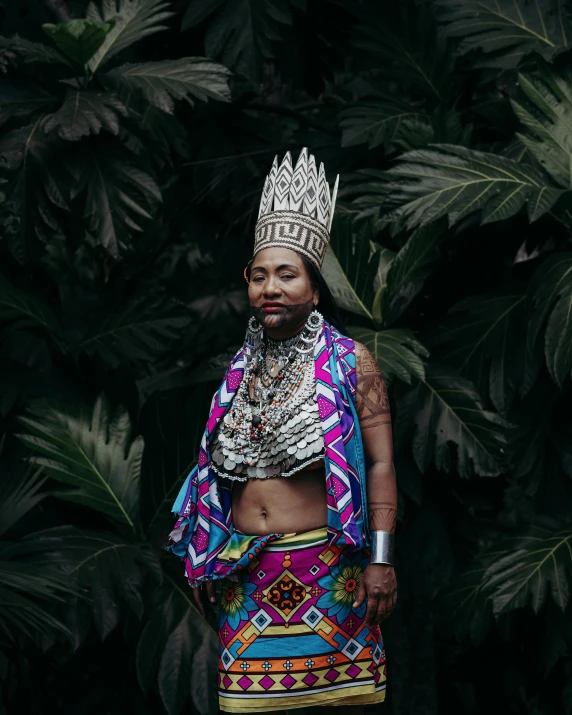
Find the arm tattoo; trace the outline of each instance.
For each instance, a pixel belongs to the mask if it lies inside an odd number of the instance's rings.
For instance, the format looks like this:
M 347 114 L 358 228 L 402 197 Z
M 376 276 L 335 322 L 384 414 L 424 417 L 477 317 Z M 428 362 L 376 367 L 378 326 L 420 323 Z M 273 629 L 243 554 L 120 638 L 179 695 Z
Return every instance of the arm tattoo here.
M 397 515 L 396 504 L 387 502 L 370 502 L 368 505 L 368 511 L 370 530 L 381 530 L 395 533 Z
M 362 429 L 390 423 L 390 410 L 386 384 L 377 363 L 369 351 L 363 346 L 359 346 L 359 351 L 356 368 L 357 372 L 357 384 L 356 407 Z

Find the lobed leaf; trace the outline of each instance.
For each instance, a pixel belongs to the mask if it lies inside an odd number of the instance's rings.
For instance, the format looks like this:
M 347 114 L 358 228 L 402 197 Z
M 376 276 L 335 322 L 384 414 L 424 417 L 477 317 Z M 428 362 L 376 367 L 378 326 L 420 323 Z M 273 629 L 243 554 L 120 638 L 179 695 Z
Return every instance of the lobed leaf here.
M 121 145 L 101 144 L 96 148 L 82 153 L 81 157 L 74 157 L 71 167 L 76 179 L 75 191 L 79 193 L 85 187 L 85 214 L 90 217 L 90 228 L 97 240 L 113 257 L 118 258 L 122 249 L 127 243 L 131 231 L 141 232 L 145 221 L 149 221 L 156 206 L 162 199 L 158 185 L 153 177 L 141 169 L 136 157 Z
M 485 575 L 485 585 L 493 591 L 492 597 L 494 612 L 498 614 L 531 605 L 536 614 L 550 595 L 553 601 L 564 611 L 569 602 L 572 579 L 572 531 L 568 529 L 552 532 L 545 527 L 533 527 L 530 533 L 507 542 L 505 552 L 489 566 Z
M 32 41 L 16 36 L 11 38 L 0 37 L 0 50 L 8 50 L 16 54 L 23 64 L 43 63 L 52 64 L 60 64 L 67 65 L 69 70 L 70 64 L 66 57 L 56 49 L 45 44 Z
M 524 379 L 524 363 L 526 348 L 526 322 L 525 311 L 526 299 L 521 290 L 513 291 L 505 290 L 497 294 L 471 297 L 454 306 L 449 313 L 449 317 L 439 326 L 431 340 L 431 346 L 444 346 L 447 363 L 452 365 L 463 375 L 473 381 L 481 395 L 489 394 L 496 409 L 503 415 L 507 415 L 512 405 L 515 396 Z
M 387 153 L 394 150 L 404 124 L 409 119 L 422 119 L 423 114 L 404 101 L 390 98 L 383 102 L 379 101 L 361 102 L 357 105 L 346 108 L 339 114 L 339 123 L 342 130 L 341 147 L 347 147 L 365 144 L 371 149 L 381 145 Z
M 55 97 L 41 87 L 34 84 L 21 81 L 17 83 L 13 83 L 9 81 L 4 81 L 0 83 L 0 125 L 14 117 L 24 117 L 33 116 L 43 112 L 53 106 L 55 102 Z
M 114 135 L 118 134 L 120 129 L 119 116 L 127 117 L 127 109 L 120 100 L 109 93 L 87 90 L 69 90 L 61 106 L 55 113 L 47 116 L 43 126 L 44 130 L 48 133 L 55 130 L 62 139 L 70 141 L 76 141 L 91 134 L 99 134 L 102 128 Z
M 67 525 L 54 527 L 27 536 L 15 547 L 14 554 L 41 553 L 43 565 L 48 572 L 60 575 L 68 584 L 72 584 L 82 595 L 81 601 L 67 603 L 70 613 L 66 614 L 66 621 L 70 627 L 76 614 L 70 612 L 75 609 L 88 609 L 102 639 L 106 638 L 120 622 L 124 614 L 124 604 L 128 605 L 140 619 L 143 615 L 144 607 L 143 598 L 145 577 L 149 574 L 161 584 L 162 575 L 157 555 L 148 544 L 128 540 L 110 531 L 90 531 Z
M 515 215 L 526 205 L 529 220 L 534 221 L 549 211 L 564 193 L 562 189 L 553 186 L 550 179 L 534 167 L 488 153 L 457 146 L 436 144 L 432 149 L 409 152 L 400 157 L 398 165 L 386 174 L 391 182 L 385 186 L 387 220 L 404 222 L 408 229 L 425 225 L 447 214 L 450 226 L 467 217 L 478 212 L 482 224 L 503 220 Z
M 107 35 L 102 45 L 90 60 L 88 65 L 92 75 L 119 53 L 144 38 L 168 28 L 163 22 L 175 14 L 167 9 L 172 5 L 168 0 L 103 0 L 98 4 L 94 0 L 90 0 L 86 13 L 87 19 L 99 22 L 114 22 L 113 28 Z
M 490 67 L 503 70 L 515 68 L 526 53 L 537 52 L 548 59 L 569 46 L 571 37 L 569 29 L 569 12 L 565 4 L 557 0 L 547 0 L 531 2 L 527 0 L 437 0 L 437 6 L 441 11 L 438 17 L 447 36 L 460 40 L 456 50 L 462 55 L 474 50 L 480 50 L 482 54 L 476 66 Z
M 90 355 L 99 354 L 105 362 L 114 367 L 126 362 L 145 364 L 159 357 L 170 348 L 174 341 L 180 337 L 181 333 L 189 324 L 190 318 L 182 312 L 177 304 L 159 299 L 151 300 L 141 299 L 130 302 L 117 312 L 111 311 L 102 318 L 100 322 L 95 321 L 89 326 L 80 343 L 76 346 L 76 350 L 85 352 Z
M 245 76 L 257 84 L 260 80 L 260 70 L 261 60 L 273 57 L 274 43 L 281 40 L 281 26 L 292 24 L 292 6 L 300 5 L 300 0 L 225 0 L 192 0 L 183 18 L 182 29 L 186 30 L 202 20 L 209 18 L 205 36 L 206 55 L 220 60 L 224 65 Z
M 416 229 L 409 238 L 407 242 L 397 253 L 390 264 L 386 277 L 386 281 L 380 296 L 380 317 L 385 325 L 390 325 L 398 319 L 413 300 L 423 286 L 425 279 L 430 273 L 430 266 L 439 256 L 439 243 L 443 235 L 442 227 L 434 225 Z
M 461 477 L 482 476 L 498 476 L 505 468 L 505 451 L 507 422 L 497 415 L 483 409 L 480 398 L 469 381 L 461 377 L 451 368 L 430 363 L 426 368 L 425 377 L 406 393 L 399 403 L 398 424 L 400 431 L 404 430 L 403 425 L 409 423 L 413 433 L 412 448 L 415 461 L 421 472 L 426 472 L 432 460 L 440 471 L 451 472 L 454 468 Z
M 120 407 L 112 411 L 106 398 L 99 396 L 90 412 L 85 408 L 68 405 L 60 406 L 47 402 L 34 403 L 20 421 L 27 431 L 17 436 L 33 451 L 32 463 L 43 467 L 49 476 L 74 489 L 57 492 L 61 498 L 87 506 L 135 530 L 139 520 L 140 478 L 143 447 L 142 437 L 131 438 L 131 425 L 128 413 Z
M 184 99 L 192 104 L 192 97 L 205 101 L 209 98 L 224 101 L 230 101 L 230 90 L 228 84 L 229 71 L 223 66 L 203 58 L 184 58 L 176 60 L 170 60 L 133 64 L 125 64 L 108 72 L 102 79 L 117 88 L 119 92 L 141 92 L 147 101 L 159 109 L 172 114 L 174 110 L 174 101 Z
M 529 353 L 533 354 L 537 346 L 543 342 L 546 363 L 551 376 L 558 385 L 562 386 L 572 366 L 572 252 L 561 252 L 551 256 L 536 270 L 528 290 L 528 301 L 532 308 L 532 316 L 529 322 L 527 342 Z
M 362 22 L 356 26 L 353 44 L 367 57 L 367 64 L 399 87 L 402 93 L 406 88 L 414 96 L 422 96 L 433 105 L 441 102 L 451 93 L 452 85 L 453 57 L 450 46 L 437 31 L 433 9 L 429 3 L 402 2 L 391 6 L 382 3 L 369 5 L 362 15 Z
M 396 377 L 410 385 L 412 378 L 425 379 L 425 365 L 423 359 L 430 355 L 424 346 L 416 339 L 411 331 L 406 329 L 392 329 L 377 331 L 357 327 L 353 327 L 349 329 L 353 338 L 367 347 L 377 361 L 386 381 L 390 382 Z
M 376 254 L 372 249 L 370 238 L 371 232 L 368 224 L 362 222 L 355 231 L 349 217 L 340 217 L 333 223 L 331 238 L 321 270 L 322 274 L 339 306 L 352 313 L 373 319 L 371 308 L 373 300 L 374 281 L 377 269 Z
M 511 101 L 512 108 L 527 132 L 518 134 L 519 139 L 559 185 L 569 190 L 572 186 L 571 164 L 572 160 L 572 74 L 569 70 L 561 73 L 543 67 L 535 74 L 519 74 L 519 84 L 527 102 Z

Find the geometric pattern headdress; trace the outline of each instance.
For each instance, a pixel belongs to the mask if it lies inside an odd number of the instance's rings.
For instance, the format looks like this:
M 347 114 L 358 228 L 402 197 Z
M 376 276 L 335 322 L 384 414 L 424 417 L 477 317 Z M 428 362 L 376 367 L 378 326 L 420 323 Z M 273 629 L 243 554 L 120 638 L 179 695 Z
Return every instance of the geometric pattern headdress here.
M 288 151 L 279 167 L 276 156 L 264 185 L 255 232 L 254 256 L 265 247 L 278 246 L 292 249 L 307 258 L 320 270 L 328 244 L 338 187 L 339 175 L 336 180 L 331 197 L 322 162 L 317 171 L 314 155 L 308 155 L 307 148 L 303 148 L 294 168 Z

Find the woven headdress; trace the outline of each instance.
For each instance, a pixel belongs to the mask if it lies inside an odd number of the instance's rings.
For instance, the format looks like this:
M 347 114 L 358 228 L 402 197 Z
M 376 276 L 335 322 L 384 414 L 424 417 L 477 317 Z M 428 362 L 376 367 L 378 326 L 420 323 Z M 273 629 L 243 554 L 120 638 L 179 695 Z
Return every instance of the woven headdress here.
M 331 197 L 322 162 L 317 172 L 314 155 L 308 155 L 307 148 L 303 148 L 294 169 L 290 153 L 288 151 L 279 167 L 276 156 L 264 185 L 255 232 L 254 256 L 264 248 L 279 246 L 291 249 L 308 258 L 319 270 L 322 264 L 328 243 L 336 199 L 339 176 L 337 177 Z

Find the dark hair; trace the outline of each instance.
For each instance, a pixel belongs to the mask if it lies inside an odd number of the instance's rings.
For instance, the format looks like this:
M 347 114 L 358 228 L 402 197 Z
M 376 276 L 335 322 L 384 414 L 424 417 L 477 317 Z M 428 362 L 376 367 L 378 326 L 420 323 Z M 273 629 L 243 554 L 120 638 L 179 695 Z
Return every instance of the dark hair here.
M 346 334 L 345 327 L 339 313 L 339 310 L 334 298 L 323 276 L 311 261 L 303 255 L 299 254 L 305 266 L 309 276 L 311 284 L 314 289 L 319 291 L 319 301 L 316 307 L 328 322 L 341 333 Z

